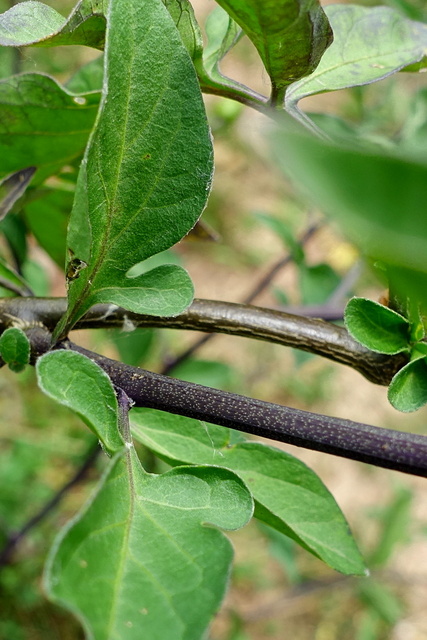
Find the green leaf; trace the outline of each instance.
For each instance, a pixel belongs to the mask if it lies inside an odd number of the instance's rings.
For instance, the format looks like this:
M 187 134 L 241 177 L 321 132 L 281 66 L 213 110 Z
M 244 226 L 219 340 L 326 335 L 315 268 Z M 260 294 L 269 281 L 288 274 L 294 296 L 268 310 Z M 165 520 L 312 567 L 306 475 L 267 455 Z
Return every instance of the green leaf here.
M 412 412 L 417 410 L 427 403 L 427 357 L 421 357 L 410 362 L 397 372 L 390 383 L 388 390 L 388 398 L 393 407 L 402 412 Z
M 32 292 L 24 278 L 19 274 L 11 267 L 7 264 L 5 260 L 0 256 L 0 285 L 5 287 L 12 291 L 17 295 L 21 296 L 32 295 Z
M 47 395 L 76 412 L 96 435 L 107 452 L 112 454 L 122 449 L 125 444 L 118 430 L 118 408 L 116 396 L 110 379 L 102 369 L 90 359 L 78 353 L 63 350 L 49 352 L 38 359 L 36 367 L 39 386 Z
M 75 95 L 67 91 L 52 78 L 41 74 L 22 74 L 0 81 L 0 178 L 25 167 L 33 166 L 38 168 L 32 182 L 39 182 L 56 172 L 64 165 L 71 162 L 82 154 L 95 119 L 99 103 L 99 94 Z
M 181 36 L 183 43 L 192 59 L 202 56 L 203 46 L 203 38 L 198 24 L 195 17 L 193 8 L 189 0 L 162 0 L 164 4 L 171 16 Z
M 367 257 L 385 264 L 392 278 L 399 280 L 395 285 L 406 298 L 413 291 L 421 301 L 425 299 L 424 293 L 427 279 L 427 268 L 425 258 L 427 254 L 427 220 L 421 203 L 427 201 L 427 162 L 367 144 L 363 144 L 356 138 L 352 138 L 341 144 L 334 144 L 295 130 L 287 119 L 282 131 L 276 131 L 272 142 L 279 165 L 285 174 L 290 177 L 311 202 L 336 218 L 346 233 Z M 396 267 L 393 273 L 390 267 Z
M 102 87 L 104 71 L 104 57 L 102 55 L 97 58 L 82 66 L 66 83 L 66 89 L 76 94 L 84 94 L 90 92 L 102 92 Z
M 314 70 L 331 41 L 331 29 L 325 14 L 317 0 L 263 0 L 218 0 L 218 2 L 242 28 L 252 41 L 258 51 L 270 78 L 274 89 L 280 90 Z
M 21 198 L 29 184 L 36 170 L 36 167 L 29 167 L 20 170 L 7 177 L 0 181 L 0 220 L 4 218 L 13 207 L 17 201 Z
M 20 328 L 12 327 L 5 330 L 0 337 L 0 354 L 3 360 L 8 364 L 10 369 L 15 372 L 21 372 L 29 362 L 30 358 L 30 344 L 28 338 Z
M 320 305 L 326 302 L 326 301 L 337 288 L 340 282 L 340 277 L 330 265 L 326 263 L 321 263 L 312 266 L 300 265 L 299 275 L 302 303 L 305 305 Z
M 345 325 L 354 339 L 373 351 L 390 355 L 399 353 L 408 349 L 410 340 L 410 324 L 407 319 L 393 310 L 369 299 L 354 297 L 348 303 L 345 310 Z
M 427 26 L 404 18 L 399 12 L 383 6 L 367 7 L 352 5 L 335 4 L 324 8 L 330 21 L 334 35 L 333 43 L 325 53 L 316 69 L 308 76 L 292 85 L 286 93 L 286 106 L 288 111 L 295 111 L 298 101 L 305 97 L 316 94 L 370 83 L 386 77 L 407 65 L 420 60 L 424 56 L 427 45 Z
M 106 51 L 106 71 L 102 102 L 96 126 L 80 171 L 75 202 L 69 226 L 68 240 L 71 274 L 69 278 L 69 310 L 56 335 L 68 330 L 95 302 L 112 302 L 135 312 L 156 315 L 176 315 L 191 302 L 193 292 L 190 279 L 182 267 L 164 266 L 136 278 L 126 277 L 130 268 L 152 255 L 168 248 L 178 241 L 193 227 L 205 206 L 212 175 L 212 145 L 201 95 L 194 68 L 172 20 L 161 0 L 139 3 L 128 0 L 117 0 L 110 5 Z M 147 23 L 157 26 L 147 31 Z M 146 62 L 155 58 L 156 65 Z
M 65 45 L 84 45 L 96 48 L 102 49 L 105 41 L 105 13 L 109 0 L 81 0 L 67 19 L 50 7 L 37 1 L 30 0 L 26 2 L 21 2 L 13 6 L 7 11 L 0 15 L 0 45 L 17 47 L 30 45 L 46 47 Z
M 364 574 L 365 569 L 363 561 L 351 535 L 344 517 L 334 499 L 318 477 L 305 465 L 294 457 L 279 450 L 259 443 L 246 442 L 229 445 L 229 432 L 223 428 L 190 419 L 145 409 L 133 409 L 130 415 L 132 431 L 135 438 L 151 449 L 160 457 L 173 464 L 180 462 L 196 464 L 213 464 L 233 470 L 246 483 L 256 502 L 256 516 L 271 526 L 292 538 L 305 548 L 337 570 L 347 574 Z
M 25 220 L 29 229 L 35 237 L 39 244 L 56 263 L 61 269 L 65 269 L 66 249 L 66 237 L 68 218 L 72 207 L 74 195 L 73 191 L 62 189 L 54 189 L 46 188 L 38 191 L 31 200 L 24 207 Z M 55 229 L 55 233 L 52 233 L 52 229 Z
M 260 213 L 255 215 L 260 222 L 269 228 L 278 236 L 285 246 L 292 254 L 293 259 L 299 266 L 304 263 L 305 257 L 304 249 L 300 242 L 295 237 L 294 232 L 290 224 L 275 216 Z
M 155 333 L 153 329 L 132 329 L 131 325 L 129 328 L 125 327 L 122 329 L 115 329 L 108 331 L 108 335 L 111 340 L 118 351 L 121 361 L 132 366 L 139 366 L 146 358 L 152 349 L 155 337 Z
M 51 598 L 71 610 L 82 622 L 88 638 L 99 640 L 110 640 L 114 638 L 162 640 L 169 638 L 176 640 L 201 640 L 212 617 L 218 609 L 226 589 L 233 552 L 231 544 L 217 528 L 233 530 L 244 526 L 251 516 L 253 507 L 250 495 L 241 480 L 230 471 L 213 467 L 177 468 L 161 476 L 148 475 L 142 468 L 133 450 L 127 450 L 126 456 L 114 458 L 97 491 L 81 514 L 60 534 L 48 562 L 45 575 L 45 587 Z
M 207 40 L 207 44 L 203 51 L 203 66 L 208 76 L 220 81 L 224 80 L 224 76 L 220 73 L 219 64 L 225 56 L 235 45 L 239 41 L 243 34 L 242 30 L 237 24 L 221 7 L 216 7 L 209 15 L 206 21 L 205 26 Z

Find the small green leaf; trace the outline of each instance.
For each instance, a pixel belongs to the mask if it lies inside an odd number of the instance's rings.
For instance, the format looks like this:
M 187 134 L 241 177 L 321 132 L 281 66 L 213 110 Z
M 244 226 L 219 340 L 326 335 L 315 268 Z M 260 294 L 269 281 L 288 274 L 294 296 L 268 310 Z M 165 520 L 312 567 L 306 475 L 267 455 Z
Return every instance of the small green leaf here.
M 270 228 L 278 236 L 285 246 L 285 247 L 291 251 L 293 259 L 298 265 L 304 264 L 305 256 L 304 250 L 300 242 L 296 238 L 291 225 L 276 216 L 272 216 L 267 214 L 260 213 L 255 216 L 260 222 Z
M 411 21 L 405 18 L 397 11 L 384 6 L 366 7 L 354 5 L 334 4 L 324 8 L 334 33 L 333 42 L 322 58 L 316 69 L 308 76 L 294 83 L 288 90 L 286 96 L 286 106 L 289 111 L 296 111 L 298 101 L 305 97 L 316 94 L 374 82 L 402 69 L 406 65 L 418 61 L 424 56 L 427 45 L 427 25 Z
M 8 11 L 0 15 L 0 45 L 17 47 L 30 45 L 46 47 L 65 45 L 84 45 L 96 48 L 102 49 L 105 41 L 105 16 L 108 0 L 81 0 L 67 19 L 45 4 L 32 0 L 13 5 Z
M 407 319 L 391 309 L 371 300 L 363 298 L 352 298 L 348 303 L 345 310 L 345 323 L 348 330 L 354 339 L 373 351 L 386 354 L 396 354 L 409 349 L 410 333 L 410 324 Z
M 340 277 L 332 267 L 326 263 L 321 263 L 312 266 L 300 265 L 299 275 L 302 303 L 305 305 L 320 305 L 326 302 L 337 288 L 340 282 Z
M 25 73 L 0 81 L 0 178 L 30 165 L 38 168 L 32 182 L 40 181 L 58 171 L 64 164 L 68 164 L 82 155 L 95 119 L 99 103 L 99 94 L 75 95 L 67 91 L 52 78 L 41 74 Z
M 118 408 L 116 396 L 110 379 L 102 369 L 90 359 L 78 353 L 63 350 L 49 352 L 38 359 L 36 367 L 39 385 L 43 392 L 55 400 L 75 411 L 97 436 L 108 453 L 112 454 L 122 449 L 124 444 L 118 429 Z
M 164 4 L 171 16 L 179 32 L 183 42 L 190 56 L 193 60 L 202 55 L 203 47 L 203 39 L 201 31 L 195 17 L 193 8 L 189 0 L 163 0 Z
M 129 278 L 127 272 L 137 263 L 173 245 L 193 227 L 205 206 L 212 175 L 212 145 L 200 90 L 194 68 L 171 17 L 160 0 L 138 3 L 127 0 L 111 2 L 108 18 L 105 77 L 102 102 L 96 126 L 81 167 L 67 241 L 71 271 L 68 290 L 69 306 L 66 316 L 56 332 L 56 337 L 67 330 L 93 305 L 99 302 L 112 302 L 135 312 L 156 315 L 176 315 L 191 303 L 193 292 L 188 274 L 180 267 L 164 266 L 136 278 Z M 157 65 L 146 64 L 154 56 Z M 80 264 L 78 274 L 72 267 Z M 147 30 L 147 23 L 157 26 Z
M 259 53 L 272 82 L 273 88 L 279 91 L 298 79 L 312 72 L 319 62 L 325 50 L 331 42 L 332 33 L 326 16 L 317 0 L 263 0 L 218 0 L 218 2 L 242 28 L 252 41 Z
M 396 373 L 392 380 L 388 389 L 388 398 L 393 407 L 402 412 L 412 412 L 417 410 L 427 403 L 427 357 L 422 357 L 411 361 Z
M 7 177 L 0 181 L 0 220 L 4 218 L 23 194 L 28 186 L 36 170 L 36 167 L 29 167 L 20 170 Z
M 49 558 L 45 574 L 45 586 L 50 598 L 71 610 L 82 622 L 88 638 L 99 640 L 119 639 L 138 640 L 145 638 L 152 640 L 200 640 L 221 602 L 227 585 L 233 552 L 231 544 L 217 528 L 233 530 L 244 526 L 251 517 L 253 508 L 251 497 L 243 483 L 234 473 L 224 469 L 209 467 L 177 468 L 161 476 L 148 475 L 142 468 L 133 450 L 127 450 L 125 455 L 114 458 L 96 493 L 78 516 L 60 535 Z
M 295 540 L 306 549 L 337 570 L 347 574 L 364 574 L 365 569 L 363 561 L 352 537 L 344 517 L 332 496 L 317 476 L 299 460 L 277 449 L 258 443 L 243 442 L 230 446 L 228 430 L 191 419 L 145 409 L 133 409 L 130 414 L 132 433 L 140 441 L 170 463 L 214 464 L 234 471 L 246 483 L 256 502 L 255 516 Z
M 12 327 L 5 330 L 0 337 L 0 354 L 3 360 L 8 364 L 10 369 L 17 373 L 22 371 L 29 362 L 30 358 L 30 343 L 24 332 L 20 328 Z

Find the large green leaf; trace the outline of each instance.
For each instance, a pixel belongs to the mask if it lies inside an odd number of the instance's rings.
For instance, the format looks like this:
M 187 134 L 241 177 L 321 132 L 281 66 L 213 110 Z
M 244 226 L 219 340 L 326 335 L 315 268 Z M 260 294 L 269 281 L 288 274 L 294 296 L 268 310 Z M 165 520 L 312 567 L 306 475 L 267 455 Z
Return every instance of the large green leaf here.
M 383 6 L 373 7 L 365 7 L 353 5 L 338 4 L 327 6 L 325 10 L 334 32 L 334 41 L 325 53 L 316 69 L 308 76 L 294 83 L 286 92 L 286 106 L 289 111 L 296 110 L 296 104 L 304 97 L 316 94 L 370 83 L 381 79 L 424 57 L 427 46 L 427 25 L 408 20 L 399 12 Z
M 213 464 L 233 470 L 246 483 L 256 502 L 255 515 L 267 523 L 295 540 L 305 548 L 339 571 L 348 574 L 363 574 L 365 570 L 363 561 L 351 535 L 344 517 L 334 499 L 318 477 L 302 462 L 280 450 L 257 443 L 243 442 L 230 446 L 228 429 L 182 417 L 146 409 L 133 409 L 130 415 L 133 435 L 161 457 L 173 464 L 179 462 Z
M 411 292 L 423 301 L 427 277 L 427 222 L 422 203 L 427 202 L 427 161 L 420 159 L 415 159 L 371 145 L 363 145 L 358 139 L 351 139 L 341 144 L 334 144 L 292 129 L 288 121 L 282 131 L 276 131 L 272 142 L 278 162 L 286 175 L 290 177 L 311 202 L 336 218 L 345 231 L 367 256 L 383 262 L 389 267 L 395 268 L 391 275 L 401 293 L 407 295 Z
M 270 77 L 274 89 L 279 91 L 314 70 L 331 41 L 331 28 L 318 0 L 263 0 L 216 0 L 242 28 L 255 45 Z
M 63 45 L 85 45 L 101 49 L 103 48 L 105 39 L 105 14 L 109 0 L 81 0 L 67 19 L 50 7 L 44 4 L 33 0 L 27 2 L 21 2 L 13 6 L 7 11 L 0 15 L 0 45 L 7 46 L 21 46 L 30 45 L 48 47 Z
M 45 576 L 46 590 L 51 598 L 67 607 L 81 620 L 88 638 L 95 640 L 138 640 L 145 638 L 152 640 L 198 640 L 204 637 L 207 626 L 218 609 L 227 586 L 232 555 L 231 544 L 216 527 L 233 530 L 244 526 L 251 517 L 253 508 L 251 497 L 242 481 L 230 471 L 213 467 L 177 468 L 161 476 L 147 475 L 131 447 L 124 456 L 114 458 L 97 491 L 84 510 L 60 535 L 49 559 Z
M 38 167 L 32 182 L 39 181 L 55 172 L 64 165 L 82 154 L 86 145 L 90 131 L 94 123 L 99 103 L 99 94 L 77 95 L 70 93 L 49 76 L 31 73 L 19 75 L 0 81 L 0 178 L 25 167 Z
M 111 381 L 105 372 L 96 364 L 88 358 L 78 353 L 63 350 L 49 352 L 38 359 L 36 367 L 39 386 L 47 395 L 76 412 L 98 437 L 106 451 L 112 454 L 123 449 L 124 442 L 118 430 L 118 406 L 116 396 Z
M 57 335 L 71 326 L 96 302 L 112 302 L 135 312 L 162 315 L 176 315 L 191 302 L 193 291 L 188 275 L 181 267 L 164 266 L 135 278 L 127 278 L 127 271 L 137 263 L 171 246 L 182 238 L 194 226 L 205 205 L 212 175 L 212 146 L 201 95 L 193 65 L 171 18 L 161 0 L 141 3 L 130 0 L 117 0 L 112 3 L 108 19 L 105 77 L 102 103 L 96 126 L 80 171 L 75 202 L 69 226 L 68 247 L 70 256 L 69 309 Z M 147 23 L 155 26 L 147 30 Z

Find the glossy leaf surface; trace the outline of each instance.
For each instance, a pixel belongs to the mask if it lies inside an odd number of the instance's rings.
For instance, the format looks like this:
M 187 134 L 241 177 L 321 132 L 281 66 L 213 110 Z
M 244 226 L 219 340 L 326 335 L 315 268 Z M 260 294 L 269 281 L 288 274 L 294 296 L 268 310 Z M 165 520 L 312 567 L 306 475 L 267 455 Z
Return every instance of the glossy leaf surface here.
M 345 324 L 351 335 L 359 342 L 368 348 L 379 353 L 396 354 L 408 349 L 410 340 L 410 324 L 407 319 L 391 309 L 372 300 L 361 298 L 353 298 L 348 303 L 345 310 Z
M 70 327 L 96 302 L 111 302 L 136 312 L 157 315 L 176 315 L 191 302 L 193 291 L 188 275 L 178 266 L 165 266 L 136 278 L 127 278 L 127 271 L 137 263 L 173 245 L 193 227 L 205 205 L 210 185 L 212 169 L 212 147 L 201 95 L 193 65 L 171 18 L 161 0 L 137 4 L 131 0 L 118 0 L 111 4 L 107 42 L 105 80 L 99 117 L 80 172 L 75 202 L 69 226 L 68 245 L 71 273 L 69 277 L 69 311 L 60 331 Z M 147 24 L 156 25 L 147 31 Z M 156 65 L 149 62 L 155 57 Z
M 2 359 L 8 364 L 10 369 L 15 372 L 21 372 L 29 362 L 30 356 L 30 344 L 28 338 L 20 328 L 12 327 L 5 330 L 0 337 L 0 354 Z
M 257 48 L 274 88 L 280 90 L 296 80 L 306 75 L 315 69 L 321 57 L 331 41 L 331 30 L 326 16 L 317 0 L 266 0 L 262 3 L 257 0 L 218 0 L 218 2 L 241 27 Z
M 144 409 L 133 409 L 130 414 L 132 431 L 135 437 L 161 457 L 173 464 L 179 462 L 213 464 L 233 470 L 246 483 L 256 502 L 255 515 L 267 523 L 295 540 L 305 548 L 342 573 L 364 574 L 363 561 L 351 535 L 344 517 L 334 499 L 317 476 L 299 460 L 277 449 L 257 443 L 244 442 L 230 446 L 228 429 L 183 417 Z
M 398 372 L 393 378 L 388 390 L 388 398 L 391 404 L 398 410 L 404 412 L 409 412 L 416 411 L 427 403 L 427 357 L 421 357 L 410 362 L 401 369 Z
M 22 46 L 31 45 L 47 47 L 63 45 L 84 45 L 102 49 L 105 41 L 105 13 L 109 0 L 81 0 L 67 19 L 52 8 L 40 2 L 30 0 L 13 5 L 8 11 L 0 15 L 0 45 L 7 46 Z
M 0 178 L 30 165 L 38 168 L 32 182 L 39 181 L 55 173 L 65 164 L 82 155 L 91 129 L 94 123 L 99 103 L 99 94 L 92 94 L 85 96 L 71 94 L 52 78 L 44 75 L 31 73 L 19 75 L 0 81 Z
M 95 640 L 139 640 L 144 637 L 153 640 L 201 640 L 212 617 L 218 609 L 226 589 L 232 555 L 232 546 L 217 528 L 233 530 L 245 525 L 251 516 L 253 507 L 250 495 L 241 480 L 230 471 L 211 467 L 177 468 L 161 476 L 146 475 L 132 449 L 127 449 L 126 454 L 113 460 L 97 492 L 85 509 L 60 536 L 48 563 L 45 579 L 46 588 L 51 598 L 69 608 L 82 622 L 88 638 Z
M 334 41 L 325 53 L 316 69 L 308 76 L 293 84 L 288 90 L 286 96 L 286 105 L 289 110 L 293 110 L 300 99 L 311 95 L 366 84 L 379 80 L 422 58 L 425 53 L 427 45 L 427 25 L 408 20 L 397 11 L 387 7 L 363 7 L 355 5 L 335 4 L 324 8 L 334 32 Z
M 47 395 L 76 412 L 98 437 L 106 451 L 112 454 L 123 448 L 124 442 L 118 430 L 118 408 L 116 396 L 110 380 L 106 373 L 96 364 L 88 358 L 78 353 L 64 350 L 50 352 L 38 359 L 36 367 L 39 386 Z

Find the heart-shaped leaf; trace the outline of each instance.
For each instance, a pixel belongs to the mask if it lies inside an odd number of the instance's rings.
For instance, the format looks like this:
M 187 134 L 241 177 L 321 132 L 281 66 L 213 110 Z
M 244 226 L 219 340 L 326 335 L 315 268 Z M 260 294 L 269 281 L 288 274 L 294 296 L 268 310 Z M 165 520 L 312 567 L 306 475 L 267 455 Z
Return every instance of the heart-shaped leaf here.
M 109 0 L 81 0 L 67 19 L 52 8 L 40 2 L 30 0 L 13 5 L 8 11 L 0 15 L 0 45 L 7 46 L 25 46 L 29 45 L 47 47 L 63 45 L 84 45 L 96 48 L 102 49 L 105 41 L 105 14 Z
M 424 356 L 411 361 L 396 373 L 389 386 L 388 393 L 388 398 L 391 404 L 398 410 L 402 412 L 409 412 L 416 411 L 427 403 L 427 357 Z
M 407 65 L 420 60 L 425 54 L 427 43 L 427 25 L 408 20 L 398 11 L 383 6 L 371 7 L 342 4 L 335 4 L 324 8 L 333 30 L 334 36 L 333 42 L 325 53 L 316 69 L 308 76 L 291 85 L 286 94 L 286 105 L 288 112 L 296 111 L 298 101 L 305 97 L 316 94 L 370 83 L 381 79 L 401 69 Z
M 125 455 L 114 458 L 97 491 L 81 514 L 60 534 L 49 559 L 45 575 L 45 586 L 50 598 L 70 609 L 81 620 L 88 638 L 110 640 L 114 638 L 162 640 L 169 638 L 176 640 L 201 640 L 212 617 L 218 609 L 226 589 L 233 552 L 230 543 L 217 528 L 233 530 L 244 526 L 251 517 L 253 508 L 251 497 L 242 481 L 231 471 L 213 467 L 177 468 L 161 476 L 146 475 L 133 449 L 127 449 Z
M 212 145 L 201 95 L 194 68 L 170 15 L 160 0 L 138 3 L 128 0 L 117 0 L 111 4 L 108 20 L 103 96 L 98 119 L 81 168 L 68 232 L 69 268 L 68 312 L 55 336 L 65 332 L 96 302 L 112 302 L 135 312 L 156 315 L 175 315 L 191 303 L 193 291 L 190 279 L 182 267 L 165 266 L 136 278 L 127 278 L 127 271 L 137 263 L 173 245 L 193 227 L 205 206 L 212 175 Z M 156 26 L 147 30 L 148 23 Z M 155 57 L 155 66 L 149 62 Z
M 332 496 L 317 476 L 304 463 L 280 450 L 257 443 L 243 442 L 230 446 L 229 441 L 229 431 L 221 427 L 200 422 L 192 419 L 147 409 L 132 409 L 130 416 L 133 436 L 170 463 L 214 464 L 234 471 L 246 483 L 256 502 L 256 517 L 297 541 L 302 546 L 337 570 L 347 574 L 364 574 L 365 569 L 363 561 L 348 528 L 347 522 Z
M 408 320 L 393 310 L 377 302 L 364 298 L 352 298 L 348 303 L 345 310 L 345 325 L 354 339 L 373 351 L 386 354 L 396 354 L 409 349 L 410 335 L 410 324 Z

